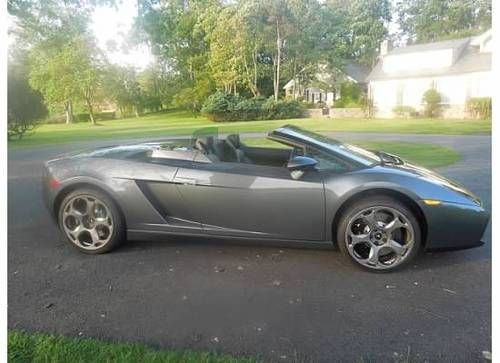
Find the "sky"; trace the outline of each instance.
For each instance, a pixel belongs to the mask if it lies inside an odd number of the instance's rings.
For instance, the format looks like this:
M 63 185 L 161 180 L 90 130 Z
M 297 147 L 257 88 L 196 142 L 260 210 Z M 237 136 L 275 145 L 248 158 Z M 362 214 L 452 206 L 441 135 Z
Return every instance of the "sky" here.
M 96 8 L 92 16 L 92 23 L 90 27 L 98 42 L 99 47 L 106 52 L 108 58 L 112 63 L 128 66 L 132 66 L 138 69 L 143 69 L 154 59 L 148 47 L 144 45 L 137 47 L 133 47 L 125 43 L 133 24 L 134 18 L 137 14 L 137 1 L 133 0 L 122 0 L 116 8 L 104 6 Z

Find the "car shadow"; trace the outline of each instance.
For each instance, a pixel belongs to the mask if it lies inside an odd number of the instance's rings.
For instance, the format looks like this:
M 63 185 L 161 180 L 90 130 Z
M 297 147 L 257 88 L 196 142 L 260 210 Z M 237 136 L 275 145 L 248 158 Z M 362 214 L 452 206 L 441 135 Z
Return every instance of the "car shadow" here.
M 158 252 L 165 249 L 176 250 L 182 248 L 186 253 L 191 249 L 195 250 L 208 248 L 217 251 L 224 250 L 225 255 L 234 253 L 235 257 L 247 253 L 257 253 L 261 252 L 263 254 L 275 252 L 276 248 L 285 249 L 288 251 L 299 251 L 303 250 L 314 251 L 327 251 L 331 252 L 331 257 L 335 259 L 335 265 L 348 265 L 354 270 L 360 270 L 345 261 L 338 248 L 331 244 L 318 245 L 305 243 L 297 244 L 252 240 L 247 241 L 213 238 L 209 238 L 172 236 L 162 240 L 140 241 L 134 241 L 130 240 L 125 243 L 112 254 L 123 253 L 128 254 L 137 252 L 138 250 L 143 252 L 150 251 L 154 251 Z M 464 264 L 473 264 L 479 262 L 491 263 L 491 246 L 487 244 L 482 247 L 464 250 L 432 252 L 422 252 L 409 266 L 412 271 L 419 270 L 436 270 Z M 316 254 L 311 254 L 306 258 L 315 258 Z M 404 271 L 408 268 L 404 268 L 397 271 Z M 317 262 L 325 263 L 323 260 Z

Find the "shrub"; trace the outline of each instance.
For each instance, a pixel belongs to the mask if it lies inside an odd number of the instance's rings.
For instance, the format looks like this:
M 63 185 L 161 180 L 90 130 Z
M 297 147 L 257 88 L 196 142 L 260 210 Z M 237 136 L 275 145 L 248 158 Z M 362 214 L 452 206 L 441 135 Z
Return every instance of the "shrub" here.
M 11 65 L 9 59 L 7 90 L 8 94 L 7 99 L 7 134 L 8 140 L 15 138 L 21 139 L 26 134 L 34 129 L 49 112 L 43 102 L 43 98 L 40 93 L 31 88 L 26 75 L 24 68 L 15 65 Z
M 492 101 L 491 97 L 478 97 L 476 98 L 470 98 L 467 102 L 466 106 L 467 110 L 471 115 L 472 117 L 484 119 L 492 119 Z
M 75 115 L 74 116 L 74 122 L 88 122 L 90 121 L 90 117 L 89 113 L 80 113 Z
M 396 106 L 393 108 L 393 112 L 396 116 L 405 118 L 414 117 L 418 115 L 418 114 L 414 107 L 402 105 L 398 105 L 400 106 Z
M 263 115 L 263 119 L 280 119 L 297 118 L 302 117 L 303 113 L 303 109 L 298 101 L 292 100 L 280 100 L 276 101 L 272 98 L 270 98 L 263 104 L 262 108 L 264 113 Z
M 253 98 L 251 99 L 244 99 L 237 103 L 234 108 L 234 115 L 236 120 L 256 120 L 262 118 L 262 105 L 265 99 L 259 98 Z
M 110 120 L 115 119 L 115 112 L 102 112 L 98 113 L 93 113 L 94 119 L 95 121 Z M 74 121 L 77 122 L 90 122 L 90 114 L 88 113 L 79 113 L 74 116 Z
M 319 109 L 327 107 L 326 103 L 322 101 L 318 102 L 309 102 L 301 101 L 300 104 L 303 109 Z
M 428 117 L 435 117 L 439 115 L 440 109 L 441 96 L 437 90 L 433 89 L 428 89 L 423 95 L 423 99 L 422 99 L 425 105 L 424 112 L 425 116 Z
M 204 103 L 201 112 L 207 116 L 210 120 L 215 121 L 234 121 L 236 116 L 234 111 L 238 102 L 238 97 L 221 91 L 218 91 L 211 95 L 210 95 Z
M 341 97 L 335 101 L 333 107 L 336 108 L 359 108 L 363 106 L 363 93 L 361 88 L 358 84 L 351 82 L 343 82 L 340 87 L 340 93 Z
M 280 119 L 301 117 L 303 108 L 299 102 L 294 100 L 279 100 L 275 102 L 273 98 L 265 99 L 260 97 L 256 98 L 246 99 L 223 92 L 218 91 L 207 98 L 201 110 L 202 113 L 207 116 L 210 120 L 218 122 L 223 121 L 239 121 L 267 119 Z

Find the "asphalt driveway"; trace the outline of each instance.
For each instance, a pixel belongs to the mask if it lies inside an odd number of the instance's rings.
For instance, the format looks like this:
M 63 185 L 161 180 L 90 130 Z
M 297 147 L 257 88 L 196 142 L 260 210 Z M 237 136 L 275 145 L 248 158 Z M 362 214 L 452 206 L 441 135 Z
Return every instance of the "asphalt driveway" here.
M 8 274 L 8 328 L 22 329 L 147 343 L 165 348 L 207 350 L 261 357 L 268 361 L 379 361 L 404 360 L 409 354 L 411 362 L 426 361 L 474 362 L 482 360 L 482 351 L 491 351 L 491 228 L 485 234 L 486 247 L 471 250 L 423 255 L 408 268 L 393 274 L 374 274 L 359 270 L 344 262 L 338 252 L 332 250 L 294 249 L 280 246 L 238 245 L 211 239 L 202 240 L 173 238 L 163 242 L 128 242 L 116 252 L 100 256 L 84 256 L 61 240 L 42 203 L 40 183 L 41 162 L 64 151 L 110 142 L 54 146 L 9 151 L 8 196 Z M 463 161 L 439 171 L 463 184 L 481 197 L 487 208 L 491 209 L 491 136 L 458 136 L 359 134 L 335 134 L 342 139 L 373 139 L 436 143 L 455 148 L 463 154 Z

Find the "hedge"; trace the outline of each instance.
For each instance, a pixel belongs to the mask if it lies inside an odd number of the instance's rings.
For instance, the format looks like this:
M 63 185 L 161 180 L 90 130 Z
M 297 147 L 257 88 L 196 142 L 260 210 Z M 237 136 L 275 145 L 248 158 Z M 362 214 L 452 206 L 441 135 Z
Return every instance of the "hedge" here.
M 219 91 L 208 97 L 200 111 L 208 118 L 213 121 L 219 122 L 224 121 L 237 121 L 260 120 L 279 119 L 298 118 L 303 116 L 303 108 L 299 102 L 294 100 L 280 100 L 276 101 L 272 98 L 267 99 L 259 97 L 249 99 Z

